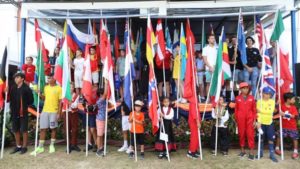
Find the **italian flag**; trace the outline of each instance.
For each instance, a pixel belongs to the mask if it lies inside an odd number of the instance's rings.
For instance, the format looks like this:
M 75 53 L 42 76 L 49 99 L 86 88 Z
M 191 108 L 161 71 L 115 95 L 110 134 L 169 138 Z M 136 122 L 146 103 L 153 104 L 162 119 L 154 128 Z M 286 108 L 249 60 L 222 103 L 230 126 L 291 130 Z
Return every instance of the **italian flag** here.
M 224 85 L 224 80 L 231 78 L 231 72 L 229 62 L 228 51 L 227 44 L 224 32 L 224 27 L 223 27 L 219 42 L 219 46 L 217 54 L 217 58 L 215 68 L 212 79 L 211 85 L 210 96 L 215 96 L 214 101 L 216 103 L 218 102 L 220 95 L 222 86 Z
M 54 77 L 61 86 L 62 88 L 62 99 L 70 101 L 72 100 L 71 90 L 70 75 L 70 69 L 69 65 L 70 65 L 69 61 L 70 59 L 68 54 L 67 41 L 66 39 L 64 42 L 58 58 L 58 63 L 55 68 L 55 73 Z

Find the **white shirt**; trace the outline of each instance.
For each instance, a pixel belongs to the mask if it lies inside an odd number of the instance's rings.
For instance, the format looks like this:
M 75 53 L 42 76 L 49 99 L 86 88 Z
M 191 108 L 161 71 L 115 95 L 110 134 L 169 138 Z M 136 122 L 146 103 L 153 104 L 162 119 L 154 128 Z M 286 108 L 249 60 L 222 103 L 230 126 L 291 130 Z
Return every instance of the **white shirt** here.
M 168 112 L 169 107 L 163 107 L 162 110 L 163 108 L 164 119 L 168 120 L 172 120 L 174 116 L 174 112 L 172 108 L 170 108 L 170 110 L 169 114 L 167 114 Z M 158 114 L 159 116 L 161 112 L 161 111 L 159 108 L 157 112 Z
M 214 67 L 216 65 L 217 53 L 217 46 L 215 45 L 211 47 L 210 45 L 206 45 L 203 49 L 203 51 L 202 55 L 206 57 L 207 58 L 207 62 L 211 65 L 210 66 Z M 209 68 L 206 64 L 206 70 L 210 69 Z
M 75 58 L 73 62 L 75 68 L 75 72 L 76 74 L 79 73 L 83 73 L 84 67 L 84 58 Z
M 218 127 L 225 128 L 227 128 L 227 125 L 226 127 L 225 122 L 227 122 L 229 118 L 229 115 L 228 110 L 225 110 L 225 114 L 218 119 Z M 217 111 L 217 108 L 213 109 L 212 110 L 212 118 L 215 119 L 217 118 L 216 115 L 215 111 Z M 221 111 L 220 109 L 219 111 Z

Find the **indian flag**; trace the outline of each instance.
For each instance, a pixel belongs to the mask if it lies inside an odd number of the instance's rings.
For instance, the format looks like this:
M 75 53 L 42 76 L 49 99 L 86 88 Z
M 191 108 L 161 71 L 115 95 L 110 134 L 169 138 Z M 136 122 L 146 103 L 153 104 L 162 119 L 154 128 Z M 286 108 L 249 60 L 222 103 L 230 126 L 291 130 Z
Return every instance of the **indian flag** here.
M 61 86 L 62 88 L 62 99 L 71 100 L 72 100 L 70 78 L 70 65 L 69 61 L 70 59 L 68 54 L 67 39 L 65 39 L 61 50 L 58 59 L 58 64 L 57 64 L 55 69 L 55 73 L 54 77 Z

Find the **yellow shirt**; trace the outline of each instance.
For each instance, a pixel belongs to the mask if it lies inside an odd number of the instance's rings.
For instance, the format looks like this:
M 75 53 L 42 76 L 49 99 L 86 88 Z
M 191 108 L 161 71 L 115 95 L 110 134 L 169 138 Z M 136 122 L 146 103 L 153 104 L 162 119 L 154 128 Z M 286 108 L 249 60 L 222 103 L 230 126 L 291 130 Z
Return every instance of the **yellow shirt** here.
M 275 101 L 273 99 L 265 100 L 261 100 L 261 99 L 257 101 L 257 106 L 258 118 L 258 122 L 264 125 L 270 125 L 272 123 L 273 117 L 273 113 L 275 109 Z
M 58 111 L 59 106 L 62 95 L 62 91 L 61 87 L 57 85 L 53 86 L 47 85 L 46 87 L 45 85 L 44 92 L 45 99 L 44 103 L 43 112 L 52 113 L 57 113 Z
M 180 76 L 180 59 L 179 55 L 176 55 L 175 60 L 174 58 L 173 71 L 173 75 L 172 75 L 174 79 L 178 79 Z

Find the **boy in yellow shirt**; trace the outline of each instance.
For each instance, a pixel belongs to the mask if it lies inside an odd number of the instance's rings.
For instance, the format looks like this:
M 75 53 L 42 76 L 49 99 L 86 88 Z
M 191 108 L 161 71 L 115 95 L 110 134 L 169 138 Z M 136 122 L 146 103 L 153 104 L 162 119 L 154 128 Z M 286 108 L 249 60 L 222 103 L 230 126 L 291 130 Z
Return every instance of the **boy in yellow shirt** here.
M 49 127 L 51 130 L 51 142 L 49 148 L 49 153 L 54 153 L 55 149 L 54 145 L 56 138 L 56 129 L 58 126 L 58 119 L 60 118 L 61 106 L 60 102 L 61 104 L 62 91 L 61 87 L 57 85 L 55 80 L 53 76 L 53 74 L 51 74 L 48 78 L 48 84 L 44 89 L 44 94 L 43 96 L 40 92 L 39 94 L 40 98 L 45 101 L 44 102 L 43 110 L 40 116 L 40 136 L 39 145 L 36 150 L 31 153 L 31 155 L 39 154 L 44 152 L 44 144 L 46 136 L 46 132 Z
M 260 157 L 263 157 L 263 146 L 264 140 L 265 136 L 268 140 L 268 144 L 270 156 L 269 156 L 272 161 L 274 162 L 278 162 L 278 161 L 275 156 L 274 146 L 275 132 L 273 122 L 273 113 L 275 109 L 275 100 L 271 99 L 272 95 L 273 95 L 273 91 L 272 89 L 268 87 L 264 87 L 263 90 L 262 99 L 258 100 L 257 103 L 257 116 L 258 114 L 257 123 L 257 128 L 259 132 L 262 136 L 261 142 L 259 144 L 261 145 L 260 152 Z

